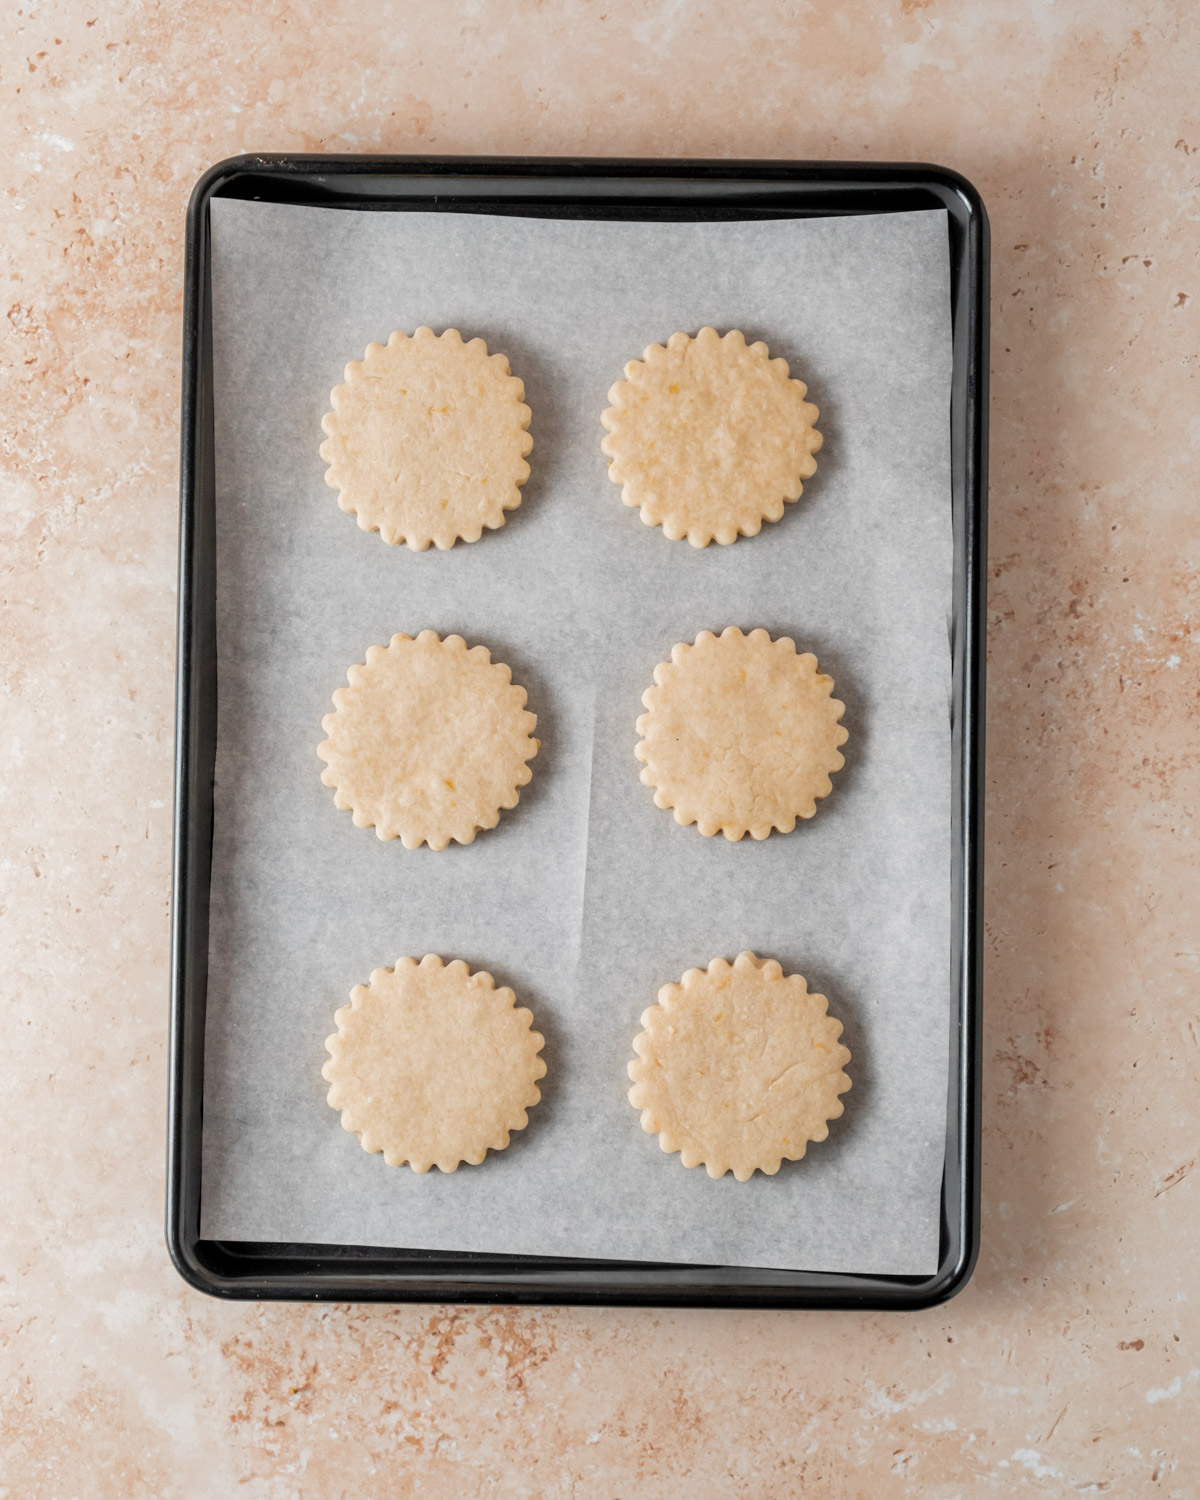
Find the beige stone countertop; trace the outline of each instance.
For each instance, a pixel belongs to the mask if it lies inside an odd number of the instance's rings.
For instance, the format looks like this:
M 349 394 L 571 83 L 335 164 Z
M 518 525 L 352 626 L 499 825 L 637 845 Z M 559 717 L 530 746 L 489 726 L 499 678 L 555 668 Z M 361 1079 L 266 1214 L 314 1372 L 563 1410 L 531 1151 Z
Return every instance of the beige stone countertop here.
M 3 174 L 2 850 L 4 1053 L 0 1238 L 0 1497 L 55 1500 L 513 1496 L 557 1500 L 762 1497 L 1200 1496 L 1200 919 L 1193 811 L 1200 794 L 1197 564 L 1200 559 L 1200 9 L 1181 0 L 841 0 L 259 0 L 13 1 L 0 18 Z M 937 161 L 965 173 L 983 193 L 993 230 L 984 1185 L 982 1254 L 971 1285 L 947 1306 L 920 1315 L 223 1304 L 189 1291 L 169 1264 L 162 1237 L 183 233 L 187 195 L 207 165 L 250 150 L 769 157 Z

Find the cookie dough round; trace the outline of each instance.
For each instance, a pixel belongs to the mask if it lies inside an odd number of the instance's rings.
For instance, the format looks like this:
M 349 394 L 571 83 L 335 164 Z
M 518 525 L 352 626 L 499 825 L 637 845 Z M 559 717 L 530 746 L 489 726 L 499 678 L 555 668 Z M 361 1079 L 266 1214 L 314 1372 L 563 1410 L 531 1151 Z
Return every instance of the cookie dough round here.
M 773 640 L 763 628 L 746 635 L 731 626 L 719 637 L 703 630 L 693 645 L 676 644 L 668 661 L 655 667 L 655 685 L 642 695 L 647 712 L 636 721 L 641 740 L 634 753 L 644 764 L 640 780 L 655 791 L 655 805 L 673 810 L 677 823 L 697 826 L 705 837 L 722 831 L 728 840 L 765 839 L 771 831 L 792 832 L 797 818 L 811 818 L 831 787 L 830 774 L 845 764 L 838 747 L 849 737 L 839 722 L 845 705 L 832 698 L 833 679 L 819 672 L 814 655 L 798 653 L 788 636 Z
M 526 763 L 536 755 L 540 743 L 532 737 L 537 718 L 525 709 L 526 690 L 512 683 L 509 666 L 492 662 L 485 646 L 470 648 L 456 634 L 441 640 L 433 630 L 423 630 L 415 639 L 405 634 L 394 634 L 388 647 L 371 646 L 364 662 L 347 669 L 348 686 L 333 693 L 335 711 L 321 721 L 329 738 L 318 746 L 317 755 L 327 763 L 321 781 L 334 789 L 337 808 L 351 811 L 356 827 L 374 827 L 380 840 L 400 838 L 405 848 L 445 849 L 451 839 L 469 845 L 479 830 L 495 827 L 501 811 L 515 807 L 532 773 Z
M 705 1166 L 709 1177 L 718 1178 L 731 1170 L 738 1181 L 747 1181 L 756 1170 L 774 1176 L 783 1161 L 803 1158 L 809 1141 L 823 1141 L 828 1135 L 828 1122 L 844 1113 L 839 1096 L 852 1086 L 844 1068 L 851 1054 L 839 1041 L 842 1024 L 828 1016 L 825 996 L 809 993 L 801 975 L 784 976 L 780 964 L 743 951 L 733 964 L 714 958 L 707 970 L 689 969 L 680 984 L 667 984 L 659 991 L 658 1003 L 644 1012 L 628 1073 L 634 1084 L 627 1094 L 647 1134 L 657 1134 L 663 1152 L 679 1152 L 684 1167 Z
M 482 338 L 464 342 L 458 330 L 448 329 L 439 337 L 423 325 L 411 336 L 393 331 L 386 346 L 369 343 L 364 359 L 346 365 L 345 382 L 331 392 L 332 409 L 321 421 L 326 439 L 319 450 L 329 467 L 325 476 L 343 510 L 356 514 L 361 529 L 378 532 L 387 544 L 405 543 L 414 551 L 449 548 L 458 540 L 476 542 L 484 529 L 504 526 L 505 512 L 517 508 L 530 470 L 525 458 L 533 446 L 522 380 L 512 375 L 504 354 L 489 354 Z
M 545 1073 L 542 1036 L 531 1029 L 531 1011 L 516 1007 L 512 989 L 496 989 L 492 976 L 483 970 L 472 975 L 466 962 L 427 955 L 420 962 L 404 957 L 391 969 L 375 969 L 367 985 L 354 987 L 349 1005 L 336 1011 L 337 1032 L 325 1041 L 330 1057 L 321 1071 L 330 1085 L 328 1104 L 341 1112 L 343 1128 L 358 1135 L 365 1151 L 382 1154 L 391 1167 L 407 1163 L 419 1174 L 436 1165 L 442 1172 L 454 1172 L 461 1161 L 479 1165 L 489 1150 L 505 1150 L 512 1132 L 527 1126 L 527 1110 L 541 1099 L 537 1082 Z
M 766 343 L 748 344 L 737 329 L 722 336 L 707 326 L 694 338 L 677 331 L 664 346 L 653 344 L 625 368 L 625 380 L 612 385 L 602 421 L 608 432 L 601 446 L 610 459 L 609 478 L 622 486 L 623 503 L 639 509 L 646 525 L 661 525 L 666 536 L 702 549 L 714 538 L 721 546 L 758 533 L 764 520 L 777 521 L 802 492 L 802 481 L 814 474 L 823 436 L 815 428 L 819 408 L 805 401 L 806 385 L 790 377 L 783 358 L 770 359 Z

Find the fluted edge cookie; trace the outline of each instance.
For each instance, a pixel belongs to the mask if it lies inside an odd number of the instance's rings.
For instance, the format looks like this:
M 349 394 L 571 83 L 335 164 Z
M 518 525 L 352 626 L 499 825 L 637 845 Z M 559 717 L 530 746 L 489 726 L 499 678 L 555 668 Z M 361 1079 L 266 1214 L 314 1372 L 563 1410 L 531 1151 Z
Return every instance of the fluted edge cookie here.
M 694 337 L 678 331 L 664 345 L 653 344 L 625 366 L 625 379 L 614 384 L 601 419 L 607 433 L 600 446 L 610 460 L 608 478 L 622 486 L 623 503 L 639 510 L 646 525 L 661 525 L 665 536 L 703 549 L 714 538 L 721 546 L 758 533 L 764 521 L 778 521 L 814 472 L 823 435 L 815 428 L 819 408 L 806 401 L 806 384 L 790 377 L 786 360 L 770 357 L 765 342 L 749 344 L 737 329 L 722 336 L 706 326 Z
M 323 1067 L 330 1106 L 341 1112 L 342 1128 L 357 1135 L 365 1152 L 382 1154 L 388 1166 L 409 1165 L 415 1173 L 424 1174 L 433 1166 L 452 1174 L 461 1162 L 480 1165 L 489 1151 L 504 1151 L 512 1133 L 528 1125 L 528 1110 L 540 1101 L 538 1081 L 545 1073 L 542 1036 L 533 1030 L 530 1010 L 516 1006 L 512 989 L 498 988 L 487 971 L 471 972 L 466 962 L 427 955 L 420 960 L 401 958 L 392 969 L 374 969 L 367 984 L 354 987 L 349 1004 L 335 1012 L 336 1032 L 325 1041 L 330 1057 Z
M 642 696 L 647 712 L 638 718 L 635 756 L 644 764 L 639 779 L 653 790 L 656 807 L 672 810 L 680 825 L 696 824 L 705 837 L 721 831 L 728 840 L 765 839 L 774 830 L 790 833 L 798 820 L 814 817 L 817 801 L 832 791 L 831 775 L 845 764 L 839 749 L 849 735 L 839 722 L 845 706 L 832 697 L 833 679 L 819 671 L 815 656 L 798 653 L 791 637 L 773 638 L 761 627 L 747 634 L 730 626 L 719 636 L 703 630 L 692 644 L 676 643 L 669 659 L 654 669 L 654 684 Z
M 514 808 L 532 773 L 527 763 L 537 754 L 536 716 L 525 709 L 526 691 L 512 682 L 509 666 L 492 662 L 486 646 L 467 647 L 462 637 L 424 630 L 415 638 L 398 632 L 387 646 L 369 647 L 365 662 L 347 669 L 348 686 L 333 693 L 334 711 L 321 721 L 328 738 L 316 750 L 326 764 L 321 780 L 334 790 L 336 807 L 351 812 L 356 827 L 373 827 L 381 840 L 400 838 L 405 848 L 445 849 L 451 840 L 469 845 L 480 830 L 495 827 L 502 811 Z
M 322 427 L 327 436 L 319 451 L 327 463 L 326 483 L 337 491 L 340 508 L 355 515 L 362 530 L 375 531 L 390 545 L 405 543 L 414 551 L 451 548 L 457 540 L 476 542 L 485 530 L 504 526 L 507 512 L 518 507 L 530 469 L 525 457 L 533 448 L 522 380 L 512 374 L 505 354 L 489 354 L 483 338 L 464 341 L 456 328 L 439 335 L 422 325 L 411 336 L 395 330 L 384 345 L 369 343 L 363 360 L 347 364 L 344 383 L 334 388 Z
M 839 1042 L 842 1024 L 828 1015 L 826 997 L 809 992 L 801 975 L 784 975 L 780 963 L 743 951 L 732 965 L 722 958 L 713 959 L 706 970 L 690 969 L 679 984 L 666 984 L 658 993 L 658 1003 L 645 1011 L 628 1070 L 633 1085 L 627 1093 L 646 1133 L 658 1136 L 662 1152 L 679 1154 L 684 1167 L 704 1166 L 712 1179 L 731 1171 L 739 1182 L 748 1180 L 755 1171 L 774 1176 L 784 1160 L 801 1160 L 809 1143 L 827 1139 L 829 1121 L 844 1113 L 840 1096 L 850 1088 L 848 1049 Z

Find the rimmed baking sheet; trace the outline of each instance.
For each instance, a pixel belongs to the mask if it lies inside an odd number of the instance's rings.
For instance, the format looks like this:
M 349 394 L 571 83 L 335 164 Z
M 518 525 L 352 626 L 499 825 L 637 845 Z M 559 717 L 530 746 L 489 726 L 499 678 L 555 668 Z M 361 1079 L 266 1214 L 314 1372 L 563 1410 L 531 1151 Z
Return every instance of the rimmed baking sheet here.
M 204 1093 L 202 1235 L 209 1240 L 296 1241 L 923 1276 L 937 1269 L 954 981 L 951 971 L 951 336 L 948 234 L 944 211 L 692 224 L 349 211 L 214 199 L 210 204 L 216 485 L 218 730 Z M 659 983 L 742 947 L 778 957 L 828 994 L 853 1053 L 854 1087 L 828 1141 L 772 1179 L 712 1181 L 660 1153 L 623 1097 L 629 1044 Z M 466 958 L 515 988 L 548 1038 L 545 1099 L 509 1150 L 478 1168 L 417 1178 L 362 1152 L 325 1103 L 320 1068 L 333 1011 L 374 966 L 429 951 Z M 525 381 L 535 443 L 525 501 L 503 530 L 441 555 L 388 548 L 339 511 L 316 452 L 329 389 L 369 340 L 422 322 L 484 336 Z M 428 626 L 488 645 L 527 688 L 544 745 L 521 805 L 471 846 L 434 854 L 381 844 L 334 808 L 314 752 L 330 694 L 371 643 Z M 764 338 L 809 385 L 827 441 L 802 501 L 757 537 L 697 552 L 641 524 L 606 478 L 598 420 L 610 384 L 647 342 L 707 323 Z M 706 840 L 654 808 L 632 755 L 640 695 L 673 643 L 731 623 L 791 635 L 832 673 L 847 707 L 847 766 L 813 822 L 759 844 Z

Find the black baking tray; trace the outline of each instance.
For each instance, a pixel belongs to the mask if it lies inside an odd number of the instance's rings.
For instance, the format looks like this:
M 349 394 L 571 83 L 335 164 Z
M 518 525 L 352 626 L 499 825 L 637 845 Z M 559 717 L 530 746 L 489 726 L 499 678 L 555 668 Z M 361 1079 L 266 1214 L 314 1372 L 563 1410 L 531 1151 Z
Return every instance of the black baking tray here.
M 964 1287 L 979 1251 L 980 1115 L 989 232 L 983 201 L 971 183 L 949 169 L 923 164 L 283 155 L 246 155 L 214 165 L 196 185 L 188 211 L 183 361 L 180 565 L 166 1241 L 175 1267 L 194 1288 L 219 1297 L 259 1299 L 914 1309 L 939 1304 Z M 224 1242 L 200 1238 L 204 1055 L 217 701 L 214 448 L 209 203 L 217 197 L 386 212 L 413 209 L 549 217 L 684 220 L 830 216 L 941 208 L 947 211 L 953 307 L 952 470 L 955 573 L 952 622 L 953 912 L 950 1074 L 938 1270 L 926 1278 L 285 1243 Z

